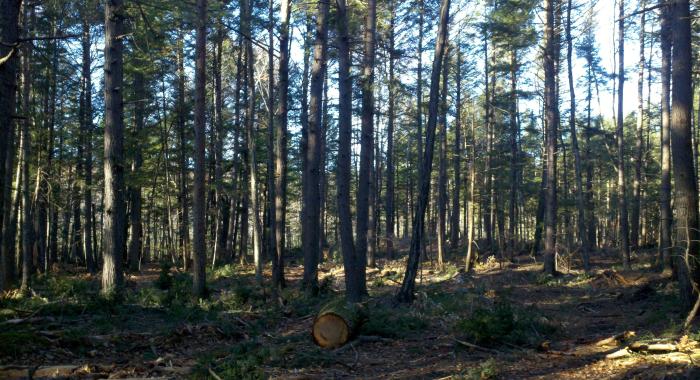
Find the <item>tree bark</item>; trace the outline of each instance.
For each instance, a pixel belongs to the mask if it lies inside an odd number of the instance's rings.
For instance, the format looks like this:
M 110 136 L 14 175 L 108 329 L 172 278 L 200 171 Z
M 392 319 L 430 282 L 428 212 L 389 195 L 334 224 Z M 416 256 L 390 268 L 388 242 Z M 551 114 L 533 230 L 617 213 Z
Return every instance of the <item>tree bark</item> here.
M 213 264 L 216 265 L 216 260 L 220 260 L 225 256 L 226 240 L 228 230 L 226 224 L 228 200 L 224 191 L 223 176 L 223 142 L 225 137 L 223 111 L 224 107 L 221 72 L 222 68 L 223 50 L 223 41 L 226 37 L 220 21 L 217 27 L 216 44 L 214 55 L 214 67 L 213 71 L 214 79 L 214 156 L 215 163 L 214 170 L 214 180 L 216 199 L 215 235 Z
M 559 115 L 558 105 L 556 99 L 556 80 L 555 61 L 558 56 L 554 30 L 554 9 L 557 4 L 556 0 L 545 0 L 546 21 L 545 26 L 545 41 L 544 61 L 545 83 L 544 93 L 546 128 L 546 150 L 547 154 L 546 165 L 547 178 L 545 184 L 544 221 L 545 240 L 544 255 L 544 272 L 553 276 L 556 272 L 555 256 L 556 252 L 557 208 L 557 143 Z
M 9 255 L 5 231 L 11 229 L 9 225 L 11 210 L 10 192 L 11 187 L 14 150 L 12 143 L 14 139 L 14 122 L 13 116 L 15 112 L 16 75 L 18 56 L 17 47 L 0 44 L 0 58 L 8 58 L 0 67 L 0 91 L 3 95 L 0 99 L 0 227 L 0 236 L 3 236 L 2 253 L 0 257 L 0 290 L 7 288 L 14 278 L 12 269 L 14 261 Z M 0 4 L 3 10 L 0 14 L 0 40 L 12 45 L 18 39 L 19 31 L 18 25 L 21 0 L 2 0 Z
M 625 167 L 624 144 L 624 112 L 623 107 L 625 74 L 624 57 L 624 40 L 625 36 L 624 31 L 624 0 L 619 0 L 618 41 L 618 93 L 617 121 L 617 126 L 616 131 L 618 152 L 617 153 L 618 195 L 620 247 L 624 270 L 631 269 L 630 262 L 629 232 L 628 223 L 628 212 L 626 194 Z
M 437 206 L 438 210 L 437 233 L 437 242 L 438 248 L 437 257 L 438 267 L 444 266 L 446 243 L 446 224 L 447 190 L 447 117 L 448 106 L 447 103 L 449 55 L 447 50 L 443 55 L 442 72 L 442 82 L 440 106 L 440 119 L 438 124 L 439 132 L 439 162 L 438 185 L 438 197 Z
M 21 291 L 26 294 L 29 290 L 31 276 L 33 269 L 33 244 L 34 235 L 32 219 L 32 203 L 30 189 L 30 179 L 29 170 L 31 158 L 31 138 L 30 125 L 32 121 L 30 100 L 31 84 L 31 77 L 30 66 L 33 47 L 33 43 L 28 41 L 23 44 L 21 49 L 22 81 L 22 88 L 21 107 L 23 116 L 22 129 L 23 146 L 22 147 L 22 219 L 21 233 L 22 239 L 22 266 Z M 33 11 L 33 6 L 24 4 L 23 27 L 26 34 L 29 35 L 29 16 Z
M 275 201 L 276 197 L 275 174 L 275 96 L 274 63 L 274 1 L 269 0 L 268 5 L 268 94 L 268 109 L 267 134 L 267 197 L 265 206 L 267 211 L 267 222 L 265 226 L 266 246 L 266 259 L 271 259 L 273 267 L 277 265 L 275 258 L 276 256 L 276 214 Z M 280 43 L 280 51 L 282 47 Z
M 355 247 L 353 239 L 352 219 L 350 201 L 352 127 L 351 121 L 352 113 L 352 83 L 350 77 L 350 64 L 351 64 L 349 43 L 347 10 L 345 0 L 336 1 L 338 7 L 337 28 L 338 61 L 339 67 L 338 75 L 339 87 L 339 109 L 338 124 L 339 134 L 337 172 L 337 202 L 340 236 L 340 242 L 345 272 L 346 294 L 348 301 L 355 302 L 360 300 L 363 294 L 361 286 L 358 282 L 359 278 L 356 274 L 357 266 L 360 262 Z
M 125 200 L 124 173 L 125 169 L 124 154 L 123 95 L 123 33 L 124 11 L 123 0 L 109 0 L 105 6 L 105 50 L 104 55 L 105 65 L 104 69 L 105 81 L 105 98 L 104 179 L 103 265 L 102 278 L 102 294 L 109 297 L 120 296 L 123 285 L 122 260 L 124 252 L 125 238 Z
M 639 55 L 637 89 L 637 100 L 638 102 L 637 111 L 634 168 L 634 176 L 632 193 L 631 227 L 630 236 L 631 250 L 638 251 L 640 247 L 640 214 L 642 201 L 641 192 L 643 165 L 643 155 L 644 139 L 643 135 L 644 121 L 644 99 L 643 95 L 644 79 L 644 69 L 646 64 L 645 55 L 645 28 L 646 12 L 642 12 L 640 17 L 639 46 L 640 51 Z M 646 0 L 641 0 L 640 5 L 641 10 L 646 7 Z
M 92 100 L 91 63 L 90 47 L 91 49 L 90 22 L 90 17 L 85 6 L 83 13 L 82 55 L 82 90 L 84 94 L 83 99 L 83 118 L 82 123 L 84 130 L 84 171 L 83 202 L 84 231 L 83 238 L 83 250 L 85 255 L 87 270 L 91 273 L 95 273 L 96 269 L 96 265 L 95 254 L 93 248 L 93 232 L 94 234 L 92 199 L 92 172 L 93 166 L 92 155 L 92 143 L 93 123 Z
M 391 0 L 389 4 L 390 10 L 388 66 L 388 114 L 387 126 L 386 177 L 386 193 L 385 197 L 386 219 L 385 237 L 386 241 L 385 247 L 387 258 L 394 259 L 394 249 L 395 209 L 395 174 L 394 151 L 395 107 L 396 78 L 395 77 L 395 36 L 396 6 L 395 1 Z
M 423 239 L 425 212 L 427 208 L 430 194 L 430 177 L 432 166 L 436 124 L 438 115 L 439 84 L 443 58 L 447 43 L 450 0 L 442 0 L 440 12 L 440 18 L 434 59 L 433 60 L 429 98 L 429 110 L 427 127 L 426 148 L 422 162 L 419 197 L 413 222 L 413 228 L 408 260 L 405 275 L 399 291 L 396 296 L 398 302 L 410 302 L 414 299 L 415 280 L 418 270 Z
M 671 204 L 671 141 L 670 136 L 671 116 L 670 99 L 671 83 L 672 27 L 671 23 L 672 9 L 668 5 L 661 9 L 660 15 L 661 27 L 660 33 L 661 55 L 661 111 L 660 152 L 661 173 L 660 196 L 660 240 L 659 244 L 660 264 L 662 269 L 672 267 L 671 255 L 672 251 L 671 232 L 672 217 Z M 660 0 L 661 4 L 667 0 Z
M 693 159 L 691 116 L 693 96 L 692 91 L 691 27 L 689 0 L 677 0 L 673 6 L 672 33 L 672 102 L 670 132 L 672 151 L 673 173 L 675 186 L 674 199 L 676 210 L 677 240 L 676 240 L 678 263 L 677 269 L 681 304 L 687 310 L 692 307 L 697 295 L 695 290 L 700 280 L 700 273 L 697 260 L 700 253 L 700 219 L 698 215 L 698 192 Z
M 198 298 L 205 298 L 207 294 L 205 274 L 206 260 L 206 252 L 205 183 L 205 135 L 206 129 L 205 108 L 206 64 L 207 4 L 207 0 L 197 0 L 197 11 L 195 56 L 194 133 L 194 175 L 193 200 L 193 295 Z
M 275 222 L 274 229 L 275 249 L 272 268 L 273 276 L 273 285 L 277 288 L 285 287 L 284 266 L 284 257 L 286 245 L 285 235 L 286 227 L 287 181 L 287 129 L 288 119 L 287 114 L 288 110 L 289 60 L 289 35 L 291 7 L 291 0 L 282 0 L 280 7 L 280 55 L 278 71 L 278 100 L 276 116 L 277 120 L 277 128 L 275 158 L 275 185 L 274 216 Z
M 368 0 L 368 12 L 365 19 L 363 70 L 361 82 L 362 90 L 362 107 L 360 145 L 360 161 L 356 207 L 357 211 L 356 230 L 356 262 L 353 274 L 357 277 L 356 281 L 360 291 L 363 295 L 367 293 L 366 284 L 366 271 L 368 246 L 372 244 L 368 240 L 369 218 L 369 201 L 372 184 L 372 170 L 374 151 L 374 95 L 373 91 L 374 79 L 375 47 L 376 15 L 376 0 Z
M 318 292 L 318 263 L 320 255 L 320 176 L 321 149 L 323 84 L 327 63 L 328 2 L 318 2 L 313 60 L 311 74 L 309 110 L 306 151 L 306 166 L 303 174 L 305 178 L 303 192 L 303 199 L 304 219 L 302 223 L 303 234 L 304 264 L 303 288 L 315 296 Z M 341 4 L 337 2 L 339 9 Z M 339 19 L 343 17 L 339 15 Z
M 454 178 L 452 200 L 451 223 L 451 230 L 450 243 L 453 250 L 457 249 L 459 243 L 460 221 L 460 193 L 462 184 L 461 179 L 461 161 L 462 151 L 461 144 L 462 140 L 461 131 L 461 63 L 462 65 L 461 47 L 458 41 L 456 48 L 457 48 L 456 74 L 456 112 L 454 130 L 455 137 L 453 155 L 453 162 Z
M 141 144 L 145 121 L 145 107 L 147 99 L 145 84 L 145 79 L 143 71 L 144 64 L 143 60 L 137 59 L 137 66 L 133 75 L 133 89 L 136 102 L 134 104 L 134 129 L 132 133 L 134 145 L 132 148 L 133 159 L 131 169 L 131 176 L 135 178 L 142 174 L 143 157 Z M 133 183 L 128 190 L 129 194 L 130 211 L 129 216 L 130 232 L 127 255 L 128 259 L 128 268 L 131 273 L 139 271 L 143 243 L 142 206 L 142 190 L 138 180 L 134 180 Z
M 179 231 L 179 246 L 182 257 L 184 270 L 188 270 L 188 262 L 190 258 L 189 244 L 190 240 L 189 233 L 189 211 L 187 181 L 188 176 L 187 163 L 188 154 L 187 143 L 186 124 L 187 112 L 185 106 L 185 87 L 186 75 L 184 71 L 184 38 L 181 33 L 178 37 L 176 58 L 177 70 L 177 123 L 179 143 L 178 151 L 179 181 L 178 185 L 179 189 L 178 197 L 179 213 L 179 219 L 178 223 Z
M 576 106 L 575 87 L 572 62 L 573 60 L 573 42 L 571 32 L 571 21 L 572 0 L 568 0 L 566 28 L 567 50 L 567 69 L 570 99 L 570 106 L 569 125 L 571 137 L 571 147 L 574 158 L 574 166 L 576 186 L 577 222 L 578 232 L 578 236 L 581 246 L 581 252 L 584 270 L 589 272 L 590 266 L 589 253 L 590 249 L 586 229 L 586 220 L 585 213 L 586 209 L 584 195 L 582 167 L 581 156 L 579 148 L 576 124 Z

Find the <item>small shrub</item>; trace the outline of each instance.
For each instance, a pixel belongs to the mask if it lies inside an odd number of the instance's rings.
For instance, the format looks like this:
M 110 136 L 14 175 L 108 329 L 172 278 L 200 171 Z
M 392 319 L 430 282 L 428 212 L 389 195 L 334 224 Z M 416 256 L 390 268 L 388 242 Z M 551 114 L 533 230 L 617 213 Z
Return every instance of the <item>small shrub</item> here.
M 555 329 L 545 320 L 532 311 L 520 310 L 514 310 L 508 301 L 498 300 L 492 309 L 477 307 L 469 317 L 460 319 L 456 325 L 457 333 L 464 335 L 475 343 L 482 345 L 494 345 L 504 343 L 532 346 L 536 345 L 540 339 L 538 335 L 552 333 Z
M 171 288 L 173 284 L 173 278 L 170 273 L 172 264 L 166 260 L 161 261 L 159 266 L 160 268 L 159 276 L 155 282 L 155 286 L 159 289 L 163 290 L 167 290 Z
M 492 358 L 490 358 L 485 361 L 474 367 L 469 368 L 458 375 L 452 377 L 453 379 L 466 380 L 483 380 L 494 379 L 498 376 L 497 362 Z
M 369 309 L 369 316 L 367 320 L 361 327 L 361 334 L 366 335 L 375 335 L 390 338 L 399 338 L 411 335 L 412 333 L 423 330 L 428 326 L 427 322 L 419 315 L 406 308 L 391 308 L 380 306 Z

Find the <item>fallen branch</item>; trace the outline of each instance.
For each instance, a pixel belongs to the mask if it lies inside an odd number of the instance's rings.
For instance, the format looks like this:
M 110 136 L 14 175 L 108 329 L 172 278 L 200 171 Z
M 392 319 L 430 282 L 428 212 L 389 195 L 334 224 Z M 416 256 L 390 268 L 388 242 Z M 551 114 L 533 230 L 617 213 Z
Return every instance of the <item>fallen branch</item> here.
M 610 337 L 597 342 L 595 346 L 617 345 L 623 342 L 636 335 L 635 331 L 626 331 L 621 333 L 620 333 Z
M 648 344 L 640 342 L 634 342 L 627 347 L 627 349 L 636 352 L 649 352 L 653 353 L 678 351 L 678 347 L 674 344 L 666 343 L 658 343 Z
M 212 367 L 208 367 L 208 370 L 209 374 L 217 380 L 222 380 L 222 378 L 214 372 L 211 368 Z
M 606 354 L 606 359 L 617 359 L 630 356 L 631 355 L 630 351 L 625 348 L 620 350 L 619 350 L 607 355 Z
M 471 348 L 477 350 L 490 353 L 493 354 L 497 354 L 501 353 L 499 351 L 483 347 L 478 345 L 463 341 L 454 338 L 454 341 L 459 344 L 463 346 Z

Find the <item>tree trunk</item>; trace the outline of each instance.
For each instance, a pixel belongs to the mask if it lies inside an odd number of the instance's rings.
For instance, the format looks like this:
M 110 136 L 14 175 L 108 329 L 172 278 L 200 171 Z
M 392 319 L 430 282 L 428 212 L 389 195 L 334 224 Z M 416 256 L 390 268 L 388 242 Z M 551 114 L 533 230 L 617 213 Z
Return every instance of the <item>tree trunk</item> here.
M 517 76 L 518 64 L 517 53 L 515 50 L 511 52 L 511 65 L 510 63 L 511 76 L 510 123 L 511 130 L 510 139 L 511 157 L 510 178 L 511 186 L 509 208 L 509 229 L 508 233 L 509 237 L 509 254 L 511 261 L 516 252 L 516 241 L 515 237 L 516 229 L 516 225 L 518 222 L 517 214 L 518 170 L 518 153 L 518 147 L 519 125 L 517 119 L 518 108 L 517 103 Z
M 624 269 L 627 270 L 631 269 L 630 262 L 629 232 L 628 223 L 628 215 L 626 193 L 625 168 L 624 143 L 624 112 L 623 107 L 625 74 L 624 71 L 624 40 L 625 36 L 624 31 L 624 0 L 619 0 L 618 42 L 618 90 L 617 125 L 616 129 L 618 153 L 617 151 L 618 196 L 620 247 Z
M 642 198 L 641 197 L 641 191 L 643 164 L 643 150 L 644 142 L 643 138 L 644 116 L 644 100 L 643 96 L 644 78 L 644 68 L 646 63 L 645 56 L 645 20 L 646 12 L 642 12 L 640 18 L 639 47 L 640 51 L 638 68 L 637 97 L 638 104 L 637 109 L 635 152 L 634 163 L 635 173 L 633 182 L 631 219 L 630 244 L 632 250 L 638 251 L 640 247 L 640 214 Z M 641 10 L 646 7 L 646 0 L 641 0 L 640 5 Z
M 339 133 L 337 171 L 337 201 L 340 235 L 340 242 L 345 272 L 346 292 L 346 298 L 350 301 L 359 301 L 362 297 L 362 288 L 358 282 L 359 278 L 356 274 L 358 264 L 361 264 L 355 248 L 353 239 L 352 220 L 350 200 L 351 164 L 352 126 L 351 122 L 352 112 L 352 85 L 350 77 L 350 64 L 351 64 L 349 43 L 347 10 L 345 0 L 336 1 L 338 7 L 337 30 L 338 61 L 339 67 L 338 75 L 339 87 L 339 104 L 338 127 Z
M 438 209 L 437 234 L 437 244 L 438 248 L 437 257 L 438 266 L 443 267 L 445 258 L 446 238 L 447 177 L 447 115 L 448 107 L 447 102 L 449 58 L 448 51 L 445 51 L 443 58 L 442 69 L 442 82 L 440 106 L 440 119 L 438 125 L 439 150 L 438 195 L 437 207 Z
M 303 192 L 303 199 L 304 219 L 302 223 L 303 234 L 304 264 L 303 287 L 310 293 L 314 295 L 318 293 L 318 263 L 320 255 L 320 239 L 321 235 L 320 226 L 320 170 L 325 170 L 319 166 L 321 161 L 322 109 L 323 87 L 325 72 L 327 64 L 328 2 L 319 2 L 317 11 L 313 61 L 311 75 L 309 112 L 306 151 L 306 166 L 303 174 L 305 178 Z M 337 7 L 341 7 L 340 1 Z M 338 19 L 343 18 L 339 14 Z
M 485 99 L 484 104 L 485 109 L 484 112 L 485 119 L 486 139 L 487 139 L 484 166 L 483 186 L 481 199 L 482 203 L 482 210 L 483 228 L 485 233 L 486 243 L 484 249 L 487 251 L 492 249 L 493 241 L 491 211 L 492 194 L 491 189 L 491 150 L 492 146 L 491 131 L 491 111 L 492 107 L 491 102 L 491 98 L 489 72 L 488 39 L 484 36 L 484 79 L 485 91 L 484 95 Z
M 268 3 L 268 93 L 267 149 L 267 197 L 265 207 L 267 211 L 267 222 L 265 226 L 266 246 L 266 259 L 271 259 L 273 267 L 276 266 L 276 248 L 275 227 L 276 219 L 275 200 L 276 196 L 275 175 L 275 95 L 274 68 L 274 1 L 270 0 Z
M 193 295 L 198 298 L 205 298 L 207 294 L 205 275 L 206 260 L 205 191 L 205 134 L 206 130 L 205 107 L 206 66 L 207 0 L 197 0 L 196 44 L 195 49 L 195 82 L 194 133 L 194 175 L 193 200 Z
M 278 73 L 278 100 L 276 118 L 277 116 L 277 128 L 275 158 L 275 172 L 274 229 L 275 249 L 272 268 L 273 276 L 273 285 L 277 288 L 285 287 L 284 266 L 284 257 L 286 245 L 285 237 L 286 225 L 287 179 L 287 126 L 289 71 L 289 36 L 291 5 L 291 0 L 282 0 L 280 7 L 280 55 Z
M 11 209 L 10 191 L 11 187 L 14 150 L 12 143 L 14 139 L 14 129 L 13 116 L 15 111 L 16 75 L 18 56 L 17 47 L 11 45 L 18 39 L 19 31 L 18 25 L 21 0 L 2 0 L 0 4 L 3 10 L 0 14 L 0 39 L 7 44 L 0 44 L 0 58 L 7 59 L 0 67 L 0 91 L 3 95 L 0 100 L 0 236 L 3 236 L 2 253 L 0 257 L 0 290 L 6 289 L 14 279 L 13 264 L 14 260 L 9 255 L 5 231 L 11 228 L 9 224 Z
M 387 132 L 386 171 L 386 191 L 385 200 L 386 214 L 385 243 L 386 254 L 389 259 L 394 259 L 394 250 L 395 208 L 394 204 L 395 196 L 395 174 L 394 151 L 395 105 L 396 80 L 395 75 L 395 35 L 396 7 L 395 0 L 390 0 L 390 13 L 388 64 L 389 69 L 388 88 L 388 109 Z
M 255 275 L 257 283 L 262 283 L 262 261 L 260 249 L 260 231 L 257 219 L 259 213 L 257 187 L 257 165 L 254 122 L 255 105 L 254 60 L 252 42 L 250 39 L 245 39 L 246 59 L 246 87 L 245 91 L 246 109 L 246 150 L 248 182 L 248 187 L 244 203 L 244 207 L 246 214 L 244 219 L 243 232 L 245 235 L 241 242 L 242 247 L 246 247 L 247 241 L 247 234 L 248 224 L 252 225 L 252 234 L 253 256 L 255 267 Z M 242 14 L 241 21 L 241 30 L 244 35 L 251 35 L 252 26 L 251 28 L 253 5 L 252 1 L 246 1 L 241 3 Z
M 137 59 L 137 67 L 133 75 L 133 90 L 136 101 L 134 105 L 134 120 L 133 141 L 135 145 L 133 147 L 133 159 L 131 169 L 131 175 L 135 178 L 142 174 L 143 157 L 141 144 L 145 121 L 145 109 L 147 98 L 145 86 L 145 79 L 142 71 L 144 62 Z M 129 238 L 127 255 L 128 259 L 128 268 L 131 273 L 139 271 L 141 257 L 143 236 L 142 215 L 142 190 L 139 181 L 133 181 L 134 185 L 130 186 L 129 190 L 130 204 L 130 211 L 129 215 L 131 232 Z
M 225 37 L 223 27 L 220 22 L 217 27 L 216 44 L 214 55 L 214 66 L 213 70 L 214 80 L 214 157 L 215 162 L 214 171 L 214 179 L 216 199 L 215 235 L 213 264 L 216 265 L 216 260 L 219 260 L 225 256 L 226 240 L 228 230 L 226 223 L 228 201 L 224 191 L 223 176 L 223 142 L 225 137 L 223 113 L 224 109 L 224 102 L 223 97 L 221 71 L 223 55 L 223 41 Z
M 458 41 L 457 46 L 456 79 L 456 108 L 455 125 L 454 129 L 455 137 L 453 155 L 454 181 L 453 186 L 451 220 L 451 230 L 450 243 L 453 250 L 457 249 L 459 243 L 460 221 L 460 193 L 462 184 L 461 181 L 461 158 L 462 154 L 461 141 L 461 71 L 461 47 Z
M 396 296 L 398 302 L 410 302 L 414 299 L 415 279 L 417 275 L 423 238 L 425 214 L 430 194 L 430 178 L 432 167 L 435 133 L 438 114 L 439 84 L 443 58 L 447 43 L 450 0 L 442 0 L 434 60 L 433 60 L 429 98 L 429 110 L 427 127 L 426 148 L 422 162 L 422 166 L 420 178 L 420 191 L 413 223 L 413 228 L 408 260 L 405 275 L 399 291 Z
M 189 213 L 187 180 L 188 176 L 187 163 L 188 156 L 187 149 L 186 121 L 187 117 L 185 105 L 185 87 L 186 75 L 184 71 L 184 46 L 183 35 L 178 35 L 176 59 L 177 63 L 177 123 L 179 142 L 178 157 L 179 165 L 179 192 L 178 196 L 179 214 L 179 219 L 178 223 L 179 231 L 179 246 L 183 261 L 183 269 L 187 271 L 190 257 L 189 248 Z
M 23 119 L 22 126 L 22 136 L 23 140 L 22 155 L 22 225 L 21 229 L 22 243 L 22 266 L 21 291 L 26 294 L 29 290 L 30 283 L 30 279 L 33 269 L 33 257 L 32 253 L 34 235 L 32 219 L 32 205 L 30 189 L 30 179 L 29 170 L 31 158 L 31 141 L 30 124 L 32 120 L 30 99 L 31 83 L 30 68 L 33 44 L 30 40 L 22 45 L 21 55 L 22 75 L 22 91 L 21 106 Z M 33 6 L 25 4 L 23 26 L 26 34 L 29 35 L 29 16 L 33 11 Z
M 125 239 L 125 227 L 124 146 L 123 103 L 123 38 L 124 7 L 122 0 L 111 0 L 105 4 L 105 47 L 104 58 L 105 92 L 104 97 L 105 101 L 104 175 L 105 179 L 104 194 L 103 251 L 102 294 L 109 297 L 120 296 L 123 285 L 122 262 Z
M 661 10 L 661 29 L 660 33 L 661 53 L 661 107 L 660 156 L 661 170 L 660 199 L 660 240 L 659 244 L 660 264 L 662 269 L 672 267 L 671 256 L 671 226 L 672 222 L 671 199 L 671 141 L 670 137 L 671 115 L 670 102 L 671 80 L 671 59 L 672 39 L 671 9 L 668 5 Z M 667 0 L 659 0 L 664 2 Z
M 82 53 L 82 90 L 84 94 L 83 99 L 83 116 L 82 123 L 84 130 L 84 178 L 85 182 L 83 188 L 83 215 L 84 219 L 83 250 L 85 255 L 87 270 L 91 273 L 95 273 L 96 269 L 96 265 L 95 254 L 93 248 L 93 233 L 94 227 L 93 223 L 92 192 L 92 170 L 93 166 L 92 155 L 92 139 L 93 127 L 92 98 L 91 65 L 91 58 L 90 53 L 91 43 L 89 14 L 87 12 L 87 7 L 85 7 L 83 16 Z
M 373 91 L 374 79 L 375 47 L 376 15 L 376 0 L 368 0 L 368 12 L 365 20 L 363 70 L 361 82 L 362 88 L 362 106 L 360 147 L 360 162 L 356 206 L 357 212 L 356 229 L 356 259 L 355 268 L 356 283 L 359 287 L 360 297 L 367 293 L 366 284 L 366 269 L 368 245 L 368 231 L 371 227 L 369 223 L 369 201 L 372 184 L 372 170 L 374 150 L 374 95 Z M 353 297 L 349 297 L 349 301 L 358 301 Z
M 698 215 L 698 192 L 693 157 L 691 118 L 693 97 L 692 92 L 691 27 L 689 0 L 676 0 L 674 7 L 674 15 L 672 21 L 672 80 L 673 86 L 670 131 L 674 181 L 675 185 L 674 202 L 676 209 L 677 238 L 675 243 L 678 248 L 678 275 L 681 304 L 687 310 L 691 308 L 697 296 L 695 291 L 700 279 L 697 260 L 700 253 L 700 219 Z
M 576 127 L 576 106 L 575 87 L 572 64 L 573 56 L 573 42 L 571 32 L 571 21 L 572 0 L 568 0 L 566 28 L 567 50 L 567 69 L 570 99 L 570 106 L 569 125 L 571 137 L 571 141 L 572 153 L 574 157 L 574 166 L 576 186 L 577 222 L 578 232 L 578 236 L 581 246 L 581 252 L 584 270 L 589 272 L 590 268 L 589 251 L 590 251 L 586 226 L 584 192 L 582 176 L 582 166 Z
M 547 154 L 546 165 L 547 174 L 545 187 L 544 218 L 545 243 L 544 252 L 544 272 L 553 276 L 556 272 L 555 257 L 556 251 L 557 199 L 557 143 L 559 115 L 558 105 L 556 99 L 556 82 L 555 61 L 558 56 L 554 30 L 554 9 L 557 4 L 556 0 L 545 0 L 546 19 L 545 28 L 545 44 L 544 61 L 545 83 L 544 93 L 546 130 L 546 150 Z

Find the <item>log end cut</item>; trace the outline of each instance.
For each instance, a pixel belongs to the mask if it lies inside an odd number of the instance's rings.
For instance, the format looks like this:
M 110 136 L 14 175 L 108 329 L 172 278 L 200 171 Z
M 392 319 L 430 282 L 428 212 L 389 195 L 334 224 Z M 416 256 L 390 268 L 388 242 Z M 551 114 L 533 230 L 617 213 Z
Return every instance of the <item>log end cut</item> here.
M 346 323 L 345 319 L 338 315 L 333 313 L 327 313 L 318 317 L 313 324 L 313 337 L 316 344 L 323 348 L 331 349 L 339 347 L 347 343 L 350 337 L 350 326 Z

